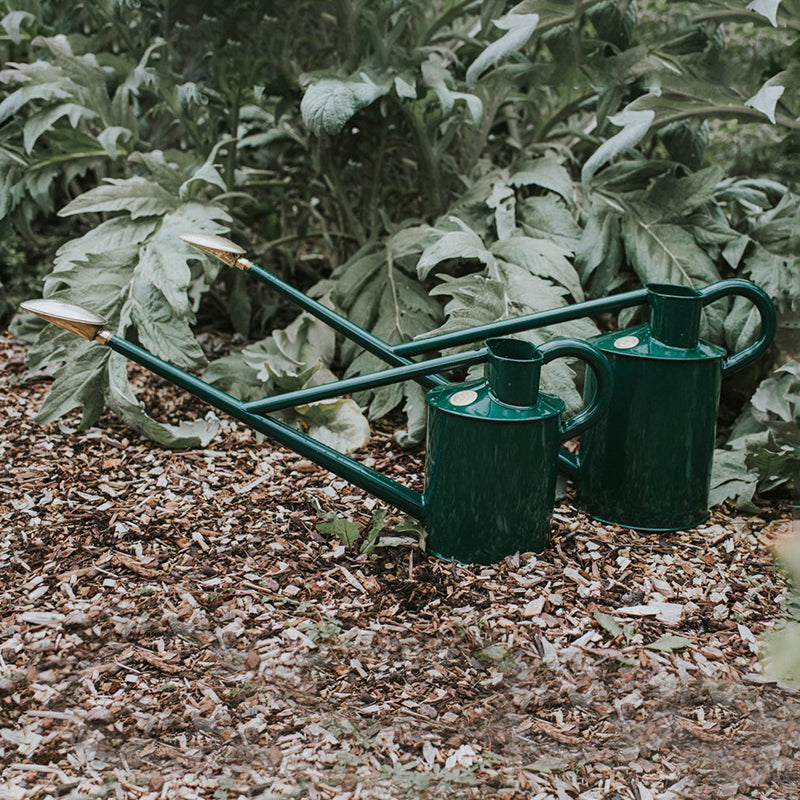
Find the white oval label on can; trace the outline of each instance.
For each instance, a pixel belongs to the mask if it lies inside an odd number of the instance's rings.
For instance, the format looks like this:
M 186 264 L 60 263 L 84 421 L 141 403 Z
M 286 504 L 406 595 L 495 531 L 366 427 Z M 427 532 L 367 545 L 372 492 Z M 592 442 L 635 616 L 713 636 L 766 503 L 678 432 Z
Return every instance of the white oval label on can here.
M 618 349 L 629 349 L 634 347 L 639 344 L 639 338 L 635 336 L 623 336 L 614 341 L 614 347 Z
M 454 406 L 464 406 L 468 405 L 476 400 L 478 396 L 476 391 L 471 390 L 462 390 L 452 395 L 449 399 L 450 404 Z

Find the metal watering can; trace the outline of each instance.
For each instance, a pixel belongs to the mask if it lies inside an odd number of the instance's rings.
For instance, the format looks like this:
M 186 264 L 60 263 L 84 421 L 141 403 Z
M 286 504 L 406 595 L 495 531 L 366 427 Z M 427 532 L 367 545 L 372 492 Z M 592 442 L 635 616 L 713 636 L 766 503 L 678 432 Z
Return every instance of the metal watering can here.
M 244 249 L 227 239 L 209 234 L 183 235 L 183 240 L 250 274 L 396 368 L 248 403 L 241 402 L 102 329 L 103 320 L 81 309 L 55 313 L 49 300 L 23 304 L 27 309 L 85 337 L 99 340 L 275 439 L 427 523 L 430 548 L 441 555 L 467 561 L 496 560 L 518 549 L 541 549 L 547 541 L 546 524 L 531 525 L 528 534 L 497 533 L 497 543 L 486 542 L 488 532 L 517 530 L 524 516 L 542 520 L 541 507 L 549 517 L 552 502 L 550 458 L 561 402 L 537 394 L 541 363 L 563 355 L 578 355 L 592 366 L 586 390 L 597 397 L 559 432 L 563 439 L 589 427 L 606 404 L 608 378 L 603 360 L 585 342 L 550 342 L 537 349 L 523 341 L 491 339 L 484 350 L 417 363 L 409 357 L 648 303 L 653 312 L 650 326 L 596 338 L 596 345 L 609 356 L 616 383 L 609 421 L 585 437 L 579 459 L 561 450 L 560 466 L 579 481 L 579 504 L 590 514 L 617 524 L 663 530 L 697 525 L 707 511 L 708 477 L 712 457 L 720 378 L 758 357 L 768 346 L 775 332 L 775 311 L 768 296 L 752 283 L 738 279 L 722 281 L 697 291 L 674 285 L 654 286 L 395 345 L 388 344 L 245 258 Z M 442 390 L 429 392 L 430 419 L 426 493 L 422 496 L 261 414 L 299 404 L 408 379 Z M 739 354 L 724 359 L 724 350 L 697 341 L 701 306 L 733 293 L 754 301 L 762 317 L 759 339 Z M 529 459 L 511 443 L 493 449 L 507 454 L 500 469 L 489 472 L 481 463 L 495 463 L 476 446 L 493 453 L 492 440 L 505 441 L 496 422 L 514 420 L 516 433 L 536 457 Z M 436 372 L 486 361 L 488 377 L 482 386 L 454 386 Z M 693 509 L 705 508 L 704 514 L 676 516 L 673 501 L 661 502 L 665 462 L 676 465 L 669 474 L 670 486 L 682 501 L 692 485 Z M 659 385 L 665 383 L 689 402 L 661 404 Z M 632 432 L 626 430 L 631 395 L 640 399 Z M 477 445 L 469 450 L 450 441 L 466 432 Z M 445 501 L 443 488 L 457 474 L 466 490 L 455 487 Z M 646 525 L 628 507 L 655 509 Z M 478 395 L 460 406 L 449 401 L 464 391 Z M 491 415 L 503 406 L 513 410 L 504 421 Z M 610 512 L 602 503 L 606 494 L 617 499 Z M 506 390 L 498 382 L 501 374 L 511 375 Z M 548 443 L 533 444 L 535 428 Z M 465 503 L 468 492 L 486 502 Z M 639 370 L 631 370 L 627 359 L 636 357 Z M 531 488 L 536 475 L 543 494 Z M 616 449 L 602 442 L 626 442 Z M 512 525 L 497 523 L 506 513 Z M 543 400 L 552 404 L 546 412 L 539 406 Z M 480 425 L 492 431 L 481 439 Z
M 52 300 L 25 302 L 21 307 L 82 337 L 107 346 L 342 477 L 424 522 L 428 535 L 428 549 L 436 555 L 465 562 L 492 563 L 518 551 L 542 551 L 548 542 L 560 442 L 588 428 L 606 408 L 611 394 L 611 371 L 606 357 L 582 340 L 556 339 L 537 348 L 529 342 L 507 338 L 490 338 L 482 350 L 432 360 L 245 403 L 104 329 L 105 320 L 80 307 Z M 442 383 L 428 391 L 429 423 L 425 492 L 418 493 L 278 421 L 263 415 L 267 412 L 413 378 L 425 378 L 439 371 L 485 362 L 485 378 L 464 383 Z M 538 392 L 541 366 L 561 356 L 582 358 L 591 369 L 596 389 L 587 405 L 566 423 L 560 419 L 566 405 L 560 399 Z
M 744 280 L 727 280 L 696 290 L 680 285 L 650 284 L 647 288 L 649 323 L 596 337 L 590 341 L 610 359 L 614 375 L 613 395 L 608 414 L 582 438 L 580 457 L 563 451 L 559 459 L 564 470 L 577 480 L 577 506 L 599 520 L 641 530 L 666 531 L 695 527 L 708 517 L 708 503 L 721 379 L 758 358 L 770 344 L 776 331 L 776 314 L 771 299 L 762 289 Z M 732 355 L 698 337 L 703 306 L 728 295 L 739 295 L 752 300 L 761 316 L 759 337 L 745 349 Z M 592 375 L 587 379 L 587 391 L 591 391 Z

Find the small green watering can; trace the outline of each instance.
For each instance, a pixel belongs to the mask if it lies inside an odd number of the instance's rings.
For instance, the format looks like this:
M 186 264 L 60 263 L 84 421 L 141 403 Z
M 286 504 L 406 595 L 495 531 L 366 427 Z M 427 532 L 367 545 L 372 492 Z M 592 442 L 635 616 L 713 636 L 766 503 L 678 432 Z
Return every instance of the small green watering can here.
M 611 395 L 611 373 L 608 359 L 591 345 L 574 339 L 555 339 L 538 347 L 526 341 L 492 337 L 481 350 L 407 364 L 380 372 L 250 402 L 241 401 L 105 329 L 105 320 L 82 308 L 52 299 L 23 302 L 22 308 L 76 334 L 109 347 L 340 476 L 422 521 L 428 533 L 427 549 L 440 557 L 464 562 L 493 563 L 518 551 L 542 551 L 548 543 L 560 442 L 590 428 L 607 408 Z M 419 380 L 439 372 L 484 362 L 484 379 L 452 384 L 442 380 L 427 392 L 429 419 L 425 491 L 422 495 L 265 414 L 271 411 L 411 379 Z M 594 388 L 585 407 L 568 421 L 563 422 L 564 401 L 539 391 L 540 371 L 547 362 L 564 357 L 583 359 L 591 370 Z
M 565 471 L 577 480 L 577 506 L 599 520 L 639 530 L 665 531 L 692 528 L 709 517 L 708 503 L 721 379 L 757 359 L 771 343 L 776 330 L 776 314 L 771 299 L 763 290 L 748 281 L 732 279 L 695 290 L 681 285 L 648 284 L 649 323 L 600 336 L 590 341 L 608 356 L 614 375 L 613 392 L 608 414 L 583 436 L 579 457 L 562 451 L 560 461 Z M 729 295 L 743 296 L 754 303 L 762 321 L 758 338 L 745 349 L 733 355 L 699 338 L 703 306 Z M 586 386 L 591 393 L 591 375 Z

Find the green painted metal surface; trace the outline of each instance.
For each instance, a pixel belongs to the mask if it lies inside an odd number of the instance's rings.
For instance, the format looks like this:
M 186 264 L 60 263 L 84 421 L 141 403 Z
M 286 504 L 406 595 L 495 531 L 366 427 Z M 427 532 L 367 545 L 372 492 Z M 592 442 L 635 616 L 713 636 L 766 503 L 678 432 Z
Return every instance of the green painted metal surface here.
M 651 316 L 648 324 L 598 337 L 591 341 L 608 356 L 615 378 L 609 412 L 583 438 L 579 458 L 561 452 L 561 464 L 578 480 L 576 504 L 595 518 L 634 529 L 669 531 L 693 527 L 706 520 L 721 380 L 726 370 L 739 368 L 765 351 L 774 334 L 774 308 L 766 293 L 748 282 L 733 280 L 695 291 L 685 287 L 660 284 L 649 286 Z M 727 357 L 723 349 L 698 339 L 702 307 L 728 294 L 739 294 L 755 301 L 763 321 L 758 339 L 743 352 Z M 586 391 L 591 391 L 593 377 L 589 376 Z
M 649 358 L 645 356 L 615 352 L 603 342 L 596 342 L 610 359 L 614 373 L 614 386 L 610 408 L 605 418 L 583 435 L 576 505 L 596 518 L 631 528 L 662 530 L 684 529 L 699 524 L 708 517 L 708 497 L 721 378 L 721 355 L 690 359 Z
M 560 399 L 539 392 L 539 373 L 543 364 L 555 358 L 574 355 L 587 359 L 602 389 L 592 397 L 578 426 L 589 426 L 605 409 L 609 399 L 610 369 L 604 357 L 584 343 L 572 340 L 555 340 L 537 349 L 528 342 L 498 338 L 485 342 L 490 354 L 484 379 L 428 391 L 429 412 L 426 481 L 424 500 L 428 550 L 441 557 L 466 562 L 493 563 L 518 551 L 540 552 L 548 545 L 555 488 L 558 444 L 574 430 L 560 421 L 565 404 Z

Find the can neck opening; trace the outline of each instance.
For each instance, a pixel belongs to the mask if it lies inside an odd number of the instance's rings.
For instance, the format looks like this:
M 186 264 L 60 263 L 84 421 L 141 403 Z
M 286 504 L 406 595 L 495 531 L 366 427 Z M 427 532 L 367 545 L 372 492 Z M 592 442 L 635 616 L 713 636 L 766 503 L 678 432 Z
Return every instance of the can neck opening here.
M 491 394 L 499 401 L 506 404 L 521 407 L 528 407 L 536 405 L 538 398 L 541 368 L 544 357 L 531 342 L 504 337 L 498 337 L 486 340 L 485 345 L 489 353 L 489 358 L 485 368 L 485 375 L 489 383 Z
M 689 349 L 698 346 L 701 316 L 703 304 L 702 296 L 698 291 L 686 286 L 667 284 L 648 284 L 648 302 L 650 310 L 649 324 L 653 338 L 669 346 Z

